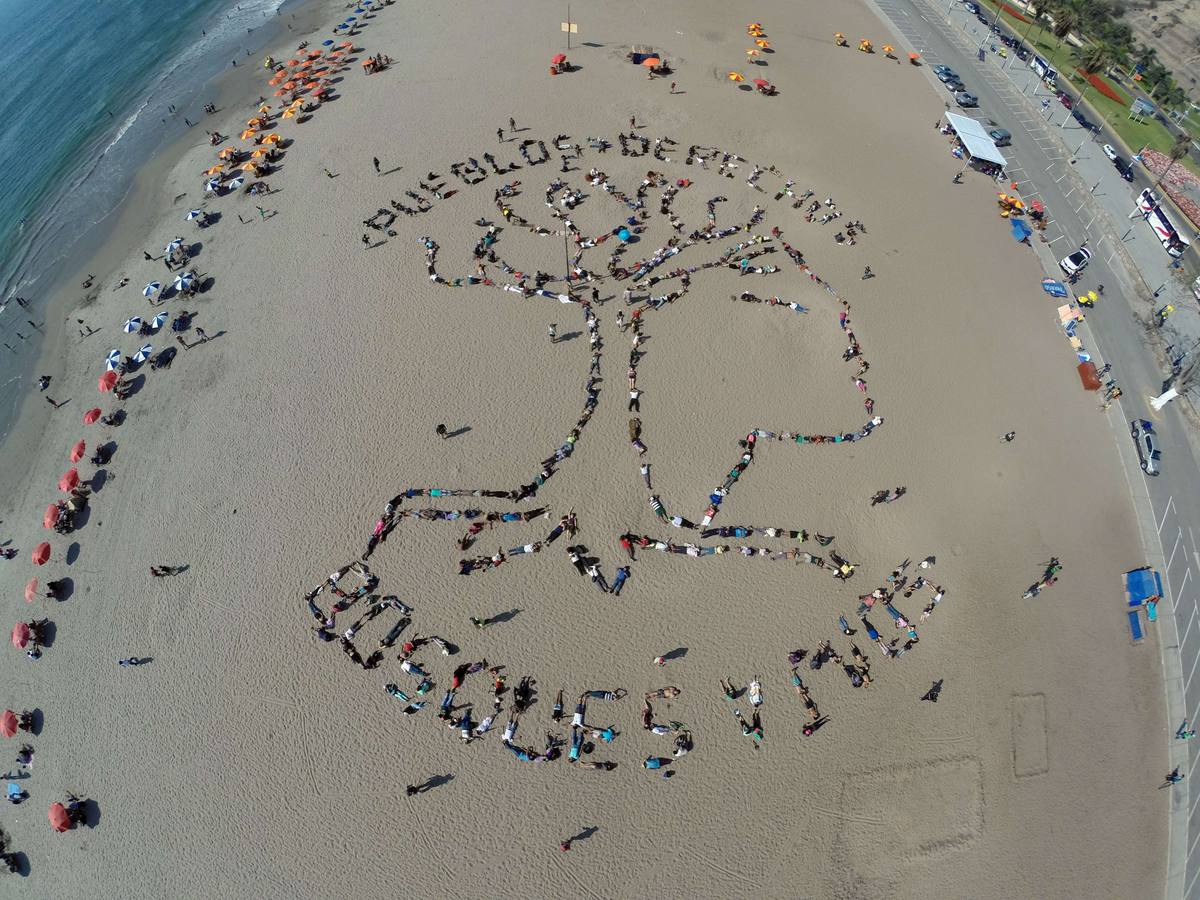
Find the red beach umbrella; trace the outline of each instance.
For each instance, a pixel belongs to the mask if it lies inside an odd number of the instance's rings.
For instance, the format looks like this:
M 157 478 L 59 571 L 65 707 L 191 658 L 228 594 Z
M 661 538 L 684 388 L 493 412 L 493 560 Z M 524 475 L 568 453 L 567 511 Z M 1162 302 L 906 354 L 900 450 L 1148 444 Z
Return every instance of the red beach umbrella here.
M 765 87 L 769 86 L 769 82 L 767 80 L 759 78 L 761 79 L 754 79 L 753 84 L 758 87 Z
M 83 417 L 83 423 L 87 425 L 93 424 L 100 419 L 102 413 L 99 408 L 93 408 L 85 413 Z
M 35 547 L 32 553 L 32 560 L 35 565 L 39 566 L 43 565 L 50 559 L 51 553 L 51 549 L 48 542 L 44 542 Z
M 49 504 L 44 512 L 43 521 L 44 528 L 52 528 L 56 524 L 58 517 L 58 508 L 56 504 Z
M 82 459 L 86 451 L 86 445 L 84 440 L 79 440 L 73 447 L 70 454 L 70 461 L 74 463 Z
M 0 718 L 0 735 L 6 738 L 11 738 L 16 734 L 18 722 L 16 714 L 11 710 L 6 710 Z
M 560 53 L 551 58 L 551 63 L 554 65 L 558 65 L 566 61 L 567 58 L 565 54 Z
M 56 802 L 49 807 L 48 817 L 52 827 L 56 832 L 63 833 L 70 829 L 70 821 L 68 813 L 64 805 L 60 802 Z
M 76 468 L 72 468 L 62 475 L 58 482 L 58 488 L 65 492 L 73 490 L 79 483 L 79 475 Z
M 26 622 L 19 622 L 14 625 L 12 632 L 12 644 L 19 649 L 24 649 L 28 644 L 30 640 L 30 629 Z
M 30 579 L 25 588 L 24 593 L 25 602 L 30 604 L 37 595 L 39 584 L 37 577 Z
M 107 371 L 99 378 L 98 387 L 101 392 L 109 392 L 113 390 L 120 378 L 115 371 Z

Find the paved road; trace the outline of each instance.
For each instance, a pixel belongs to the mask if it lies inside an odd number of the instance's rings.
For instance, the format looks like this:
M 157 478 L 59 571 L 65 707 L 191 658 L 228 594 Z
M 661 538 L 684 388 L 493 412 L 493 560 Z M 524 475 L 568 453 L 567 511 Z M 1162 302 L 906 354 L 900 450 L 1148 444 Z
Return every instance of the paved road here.
M 1165 373 L 1147 343 L 1146 324 L 1152 309 L 1145 298 L 1141 283 L 1162 276 L 1170 260 L 1141 219 L 1127 220 L 1138 187 L 1125 183 L 1089 136 L 1073 119 L 1060 129 L 1066 110 L 1015 57 L 1011 66 L 993 53 L 978 63 L 975 51 L 988 31 L 958 5 L 921 0 L 872 0 L 905 41 L 929 63 L 950 65 L 980 101 L 980 109 L 963 111 L 983 121 L 993 119 L 1013 134 L 1012 146 L 1003 150 L 1009 159 L 1008 174 L 1026 198 L 1040 197 L 1052 217 L 1046 233 L 1049 244 L 1036 247 L 1048 271 L 1059 274 L 1049 251 L 1058 259 L 1087 242 L 1095 256 L 1078 288 L 1106 285 L 1106 296 L 1088 316 L 1081 338 L 1099 362 L 1108 362 L 1125 395 L 1107 414 L 1124 462 L 1143 537 L 1146 561 L 1164 573 L 1166 594 L 1155 630 L 1130 653 L 1153 652 L 1156 642 L 1163 656 L 1169 715 L 1200 722 L 1200 491 L 1200 470 L 1179 411 L 1171 406 L 1153 414 L 1146 401 L 1161 391 Z M 1173 739 L 1178 720 L 1163 728 L 1171 759 L 1190 777 L 1173 790 L 1168 897 L 1200 897 L 1200 789 L 1191 789 L 1192 780 L 1200 777 L 1200 738 L 1186 743 Z M 1162 446 L 1162 475 L 1150 479 L 1141 472 L 1129 431 L 1129 420 L 1143 417 L 1153 422 Z M 1113 616 L 1125 615 L 1121 597 L 1106 598 Z M 947 90 L 930 75 L 932 88 L 954 107 Z M 948 156 L 947 179 L 959 166 Z M 1047 327 L 1056 327 L 1048 304 Z M 1131 275 L 1124 267 L 1130 262 L 1137 268 Z M 1051 100 L 1043 113 L 1041 100 Z

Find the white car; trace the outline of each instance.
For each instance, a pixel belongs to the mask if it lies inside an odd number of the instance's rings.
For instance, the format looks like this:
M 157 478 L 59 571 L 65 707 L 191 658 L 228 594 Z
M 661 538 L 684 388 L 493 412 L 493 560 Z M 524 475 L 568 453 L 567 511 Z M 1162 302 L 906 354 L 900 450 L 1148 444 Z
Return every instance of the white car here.
M 1102 149 L 1107 158 L 1111 161 L 1115 162 L 1120 157 L 1115 148 L 1108 144 L 1104 144 Z
M 1081 271 L 1085 268 L 1090 260 L 1092 255 L 1089 249 L 1085 247 L 1081 247 L 1076 251 L 1060 261 L 1060 266 L 1066 275 L 1072 276 Z

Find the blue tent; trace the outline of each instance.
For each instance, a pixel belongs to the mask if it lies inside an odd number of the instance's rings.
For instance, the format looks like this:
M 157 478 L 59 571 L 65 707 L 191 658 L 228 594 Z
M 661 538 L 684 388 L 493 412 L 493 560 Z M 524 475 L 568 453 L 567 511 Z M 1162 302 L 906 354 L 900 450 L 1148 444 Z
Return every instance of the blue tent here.
M 1068 297 L 1068 292 L 1064 285 L 1054 279 L 1048 278 L 1044 278 L 1041 283 L 1042 288 L 1047 294 L 1057 297 Z
M 1128 602 L 1129 606 L 1134 607 L 1140 606 L 1151 598 L 1160 598 L 1163 593 L 1161 577 L 1157 572 L 1149 568 L 1141 568 L 1125 574 L 1126 590 L 1129 596 Z
M 1014 218 L 1010 220 L 1012 233 L 1015 240 L 1022 242 L 1028 239 L 1032 233 L 1032 229 L 1026 224 L 1024 220 Z

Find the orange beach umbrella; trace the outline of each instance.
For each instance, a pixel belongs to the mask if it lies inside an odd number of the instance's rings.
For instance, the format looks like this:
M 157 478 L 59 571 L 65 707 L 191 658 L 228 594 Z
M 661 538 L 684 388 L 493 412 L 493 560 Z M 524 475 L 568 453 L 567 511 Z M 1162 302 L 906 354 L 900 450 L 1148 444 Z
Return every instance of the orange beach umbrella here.
M 210 176 L 215 175 L 223 171 L 223 165 L 217 164 L 204 171 L 204 175 Z
M 245 140 L 253 137 L 257 132 L 253 129 L 245 129 L 240 135 L 240 139 Z
M 651 68 L 655 66 L 661 65 L 661 59 L 657 57 L 648 57 L 642 61 L 641 65 L 647 67 Z

